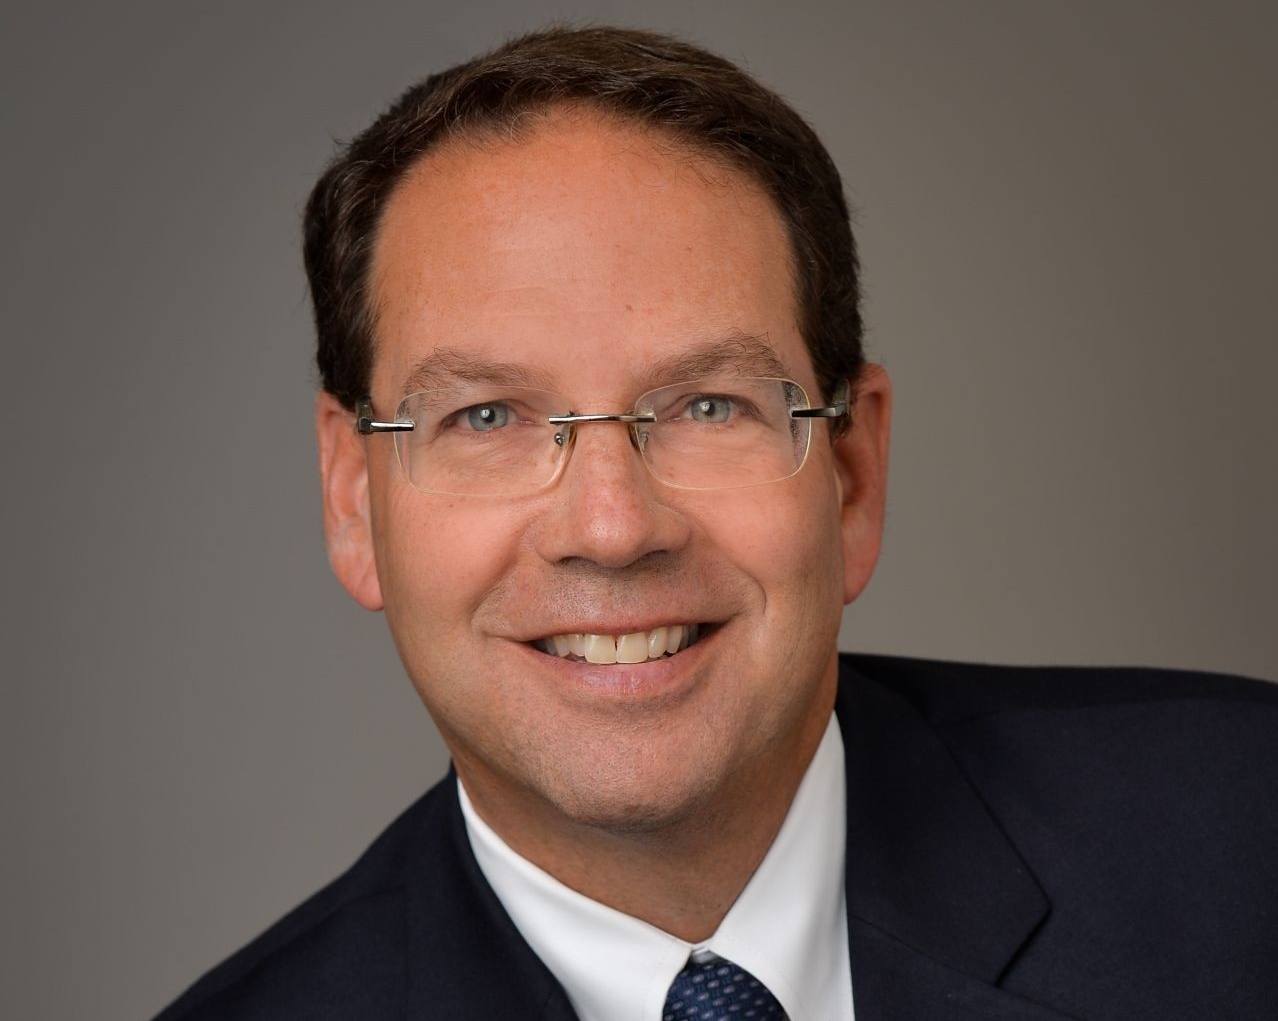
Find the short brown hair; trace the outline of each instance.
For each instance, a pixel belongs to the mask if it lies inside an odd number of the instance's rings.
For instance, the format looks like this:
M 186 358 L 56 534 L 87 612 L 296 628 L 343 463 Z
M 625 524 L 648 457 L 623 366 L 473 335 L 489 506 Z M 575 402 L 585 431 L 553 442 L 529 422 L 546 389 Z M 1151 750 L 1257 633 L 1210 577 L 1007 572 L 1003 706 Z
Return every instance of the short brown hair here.
M 812 128 L 781 98 L 727 60 L 680 40 L 644 31 L 595 27 L 551 29 L 522 36 L 486 55 L 431 76 L 410 88 L 375 122 L 337 153 L 312 191 L 305 210 L 304 251 L 317 332 L 317 361 L 323 387 L 349 408 L 370 389 L 374 324 L 368 294 L 370 269 L 380 212 L 406 171 L 433 148 L 450 138 L 512 128 L 521 115 L 563 104 L 588 106 L 615 117 L 664 131 L 690 148 L 745 172 L 773 199 L 786 225 L 793 250 L 800 327 L 826 398 L 837 381 L 856 377 L 863 361 L 858 260 L 838 170 Z

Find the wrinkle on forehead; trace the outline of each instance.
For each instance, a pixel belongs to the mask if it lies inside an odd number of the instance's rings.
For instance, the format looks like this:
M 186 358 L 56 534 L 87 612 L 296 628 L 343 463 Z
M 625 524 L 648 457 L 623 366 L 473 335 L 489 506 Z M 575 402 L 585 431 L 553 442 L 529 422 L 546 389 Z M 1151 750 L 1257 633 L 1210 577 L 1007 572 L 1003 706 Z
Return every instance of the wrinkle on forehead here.
M 393 192 L 376 237 L 370 274 L 375 376 L 403 393 L 481 383 L 565 390 L 574 386 L 569 355 L 588 341 L 628 346 L 632 360 L 592 361 L 590 387 L 608 387 L 610 400 L 718 372 L 809 379 L 809 362 L 796 348 L 792 252 L 783 222 L 770 198 L 746 174 L 680 154 L 672 163 L 672 139 L 627 125 L 575 123 L 572 117 L 541 122 L 519 143 L 496 144 L 478 158 L 473 147 L 446 144 L 420 161 Z M 431 335 L 449 343 L 432 354 Z

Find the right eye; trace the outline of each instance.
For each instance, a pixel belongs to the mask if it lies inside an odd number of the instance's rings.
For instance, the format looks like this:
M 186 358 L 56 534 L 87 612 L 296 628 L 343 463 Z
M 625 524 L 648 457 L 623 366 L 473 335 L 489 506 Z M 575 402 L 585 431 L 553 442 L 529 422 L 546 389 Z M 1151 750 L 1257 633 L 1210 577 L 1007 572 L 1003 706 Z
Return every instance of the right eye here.
M 510 407 L 503 403 L 492 402 L 472 406 L 461 410 L 452 417 L 454 422 L 463 421 L 466 427 L 477 432 L 483 432 L 497 430 L 507 425 L 510 414 Z
M 734 412 L 734 402 L 730 398 L 719 395 L 709 395 L 695 397 L 689 404 L 687 411 L 688 416 L 696 422 L 707 424 L 719 424 L 727 422 Z

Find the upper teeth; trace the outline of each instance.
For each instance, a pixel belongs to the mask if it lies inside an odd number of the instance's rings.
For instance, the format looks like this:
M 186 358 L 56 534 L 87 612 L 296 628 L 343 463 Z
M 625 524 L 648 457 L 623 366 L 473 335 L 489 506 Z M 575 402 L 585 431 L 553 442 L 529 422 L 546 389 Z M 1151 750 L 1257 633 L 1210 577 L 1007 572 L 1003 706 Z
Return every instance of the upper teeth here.
M 580 657 L 593 664 L 633 664 L 675 653 L 695 642 L 699 636 L 699 624 L 662 626 L 650 631 L 619 635 L 575 633 L 553 635 L 534 643 L 541 651 L 566 658 L 573 655 Z

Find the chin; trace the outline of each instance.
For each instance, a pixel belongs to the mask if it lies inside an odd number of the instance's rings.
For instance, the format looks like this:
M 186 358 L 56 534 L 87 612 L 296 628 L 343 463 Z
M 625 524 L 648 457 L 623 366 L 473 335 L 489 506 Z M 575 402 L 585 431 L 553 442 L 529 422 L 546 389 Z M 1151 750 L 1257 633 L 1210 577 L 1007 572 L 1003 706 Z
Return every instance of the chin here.
M 704 773 L 672 774 L 665 770 L 658 774 L 625 767 L 616 761 L 598 766 L 588 774 L 571 777 L 558 771 L 550 783 L 542 785 L 543 795 L 573 824 L 620 836 L 655 834 L 679 826 L 697 814 L 700 807 L 713 798 L 715 785 L 707 780 Z

